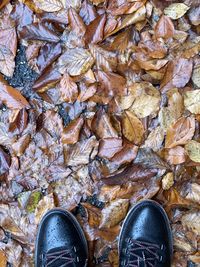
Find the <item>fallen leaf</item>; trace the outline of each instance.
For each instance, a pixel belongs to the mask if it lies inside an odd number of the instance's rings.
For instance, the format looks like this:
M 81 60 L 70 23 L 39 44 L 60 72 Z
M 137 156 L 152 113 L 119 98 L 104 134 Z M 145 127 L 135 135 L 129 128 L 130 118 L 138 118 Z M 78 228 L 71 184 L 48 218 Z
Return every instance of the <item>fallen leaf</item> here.
M 94 62 L 94 60 L 88 50 L 81 48 L 76 48 L 68 50 L 59 58 L 58 64 L 59 70 L 63 75 L 66 71 L 70 74 L 68 75 L 74 76 L 82 74 L 88 71 L 88 69 L 90 69 Z
M 131 181 L 142 181 L 145 179 L 149 179 L 157 174 L 157 170 L 155 169 L 149 169 L 145 168 L 141 165 L 137 164 L 135 164 L 132 166 L 126 167 L 124 170 L 119 173 L 107 177 L 103 177 L 102 180 L 106 185 L 121 185 L 127 183 Z
M 130 111 L 125 111 L 123 114 L 122 124 L 123 130 L 123 134 L 129 141 L 134 143 L 135 144 L 139 144 L 142 142 L 144 133 L 144 128 L 142 122 Z
M 185 195 L 186 199 L 188 199 L 198 203 L 200 203 L 200 185 L 196 183 L 189 183 L 188 189 L 185 190 L 187 191 Z
M 180 88 L 184 87 L 188 82 L 190 79 L 192 72 L 193 64 L 192 60 L 184 59 L 185 58 L 181 58 L 174 61 L 170 61 L 167 66 L 166 73 L 163 80 L 162 79 L 161 88 L 162 92 L 165 92 L 175 87 Z
M 55 206 L 54 201 L 54 197 L 52 193 L 51 194 L 44 196 L 39 202 L 36 208 L 35 213 L 35 220 L 36 224 L 38 224 L 42 218 L 45 213 L 50 210 L 54 208 Z
M 171 126 L 167 131 L 165 143 L 165 147 L 168 148 L 172 148 L 178 145 L 184 145 L 190 140 L 191 140 L 194 134 L 195 128 L 195 119 L 192 117 L 182 117 L 179 119 L 173 124 Z
M 195 64 L 192 75 L 192 80 L 195 85 L 199 88 L 200 86 L 200 64 L 197 64 L 196 66 Z
M 160 153 L 163 154 L 163 155 L 165 159 L 169 164 L 176 165 L 184 163 L 186 160 L 185 150 L 184 148 L 180 146 L 176 146 L 176 147 L 169 149 L 163 149 L 165 150 Z
M 104 28 L 106 21 L 106 16 L 107 15 L 103 14 L 95 18 L 86 28 L 85 39 L 87 43 L 97 44 L 97 43 L 102 41 L 104 36 Z
M 88 24 L 89 26 L 90 22 L 91 22 L 97 17 L 97 13 L 95 7 L 92 5 L 86 0 L 84 0 L 82 4 L 82 6 L 80 11 L 80 15 L 87 26 Z
M 173 37 L 174 33 L 174 26 L 170 18 L 166 16 L 162 15 L 158 22 L 157 23 L 155 27 L 155 34 L 156 38 L 165 38 L 167 39 Z
M 74 144 L 78 141 L 79 137 L 80 131 L 84 123 L 83 117 L 82 119 L 81 117 L 74 120 L 69 124 L 64 129 L 62 133 L 61 140 L 63 144 Z
M 64 74 L 60 82 L 59 87 L 58 87 L 61 94 L 61 98 L 63 102 L 65 101 L 69 103 L 72 103 L 77 100 L 78 94 L 78 88 L 76 84 L 68 74 Z
M 85 33 L 86 29 L 86 27 L 82 19 L 78 14 L 73 8 L 70 8 L 68 11 L 68 19 L 71 30 L 75 32 L 77 35 L 78 36 L 82 37 Z
M 198 162 L 199 164 L 200 160 L 200 143 L 196 141 L 192 140 L 188 142 L 185 146 L 186 152 L 191 160 L 195 162 Z
M 112 52 L 110 52 L 97 45 L 90 45 L 90 50 L 94 58 L 96 63 L 97 69 L 100 69 L 106 71 L 113 71 L 116 69 L 117 65 L 117 61 L 116 54 Z
M 138 152 L 137 156 L 134 162 L 134 163 L 141 164 L 148 168 L 168 169 L 170 169 L 169 168 L 168 164 L 161 159 L 152 149 L 148 148 L 140 148 Z
M 110 228 L 118 224 L 124 218 L 127 213 L 129 205 L 129 200 L 125 199 L 119 199 L 112 202 L 102 210 L 102 219 L 99 227 L 102 228 Z
M 117 132 L 113 126 L 111 122 L 111 120 L 107 113 L 102 109 L 99 109 L 99 110 L 94 117 L 92 121 L 92 122 L 91 126 L 93 131 L 97 137 L 101 139 L 108 138 L 116 138 L 118 137 L 118 133 Z
M 0 250 L 0 266 L 2 267 L 6 267 L 7 266 L 7 262 L 6 255 L 4 252 L 5 251 Z
M 184 93 L 184 104 L 187 110 L 188 109 L 191 113 L 196 114 L 200 114 L 200 88 L 199 90 L 189 91 Z
M 43 22 L 37 23 L 38 22 L 22 27 L 22 29 L 20 31 L 20 37 L 26 40 L 36 40 L 45 41 L 49 42 L 58 43 L 60 39 L 56 32 L 52 30 L 47 27 L 46 24 L 42 23 Z
M 63 7 L 62 1 L 60 0 L 34 0 L 34 2 L 38 8 L 44 11 L 49 12 L 53 12 L 61 10 Z
M 193 25 L 198 26 L 200 23 L 199 13 L 200 11 L 199 5 L 198 5 L 195 7 L 191 8 L 189 12 L 188 11 L 188 16 L 190 20 Z
M 29 107 L 29 103 L 28 102 L 22 95 L 18 90 L 8 85 L 6 81 L 4 80 L 2 76 L 0 76 L 0 100 L 5 104 L 9 107 L 7 108 L 16 109 L 21 109 L 27 107 Z
M 0 163 L 1 161 L 0 168 L 0 176 L 5 173 L 8 172 L 11 162 L 11 159 L 9 154 L 7 153 L 0 147 Z
M 64 156 L 65 154 L 65 163 L 69 166 L 74 166 L 88 164 L 90 157 L 93 158 L 95 157 L 97 153 L 97 149 L 98 143 L 94 135 L 88 139 L 83 140 L 73 145 L 69 145 L 65 147 Z
M 115 154 L 121 150 L 122 146 L 122 139 L 120 138 L 106 138 L 102 140 L 101 140 L 99 144 L 99 150 L 98 155 L 99 157 L 111 159 Z
M 173 186 L 174 182 L 174 176 L 172 172 L 170 172 L 166 174 L 162 179 L 162 189 L 164 190 L 168 190 Z
M 187 229 L 191 230 L 198 235 L 200 234 L 200 213 L 198 212 L 191 212 L 184 214 L 181 219 L 181 221 L 183 226 L 189 228 Z
M 165 134 L 164 136 L 164 131 L 162 127 L 158 126 L 158 127 L 151 131 L 146 140 L 145 141 L 144 145 L 141 146 L 147 148 L 152 148 L 152 150 L 156 152 L 157 151 L 160 149 L 164 140 Z
M 102 215 L 101 214 L 101 210 L 94 206 L 88 203 L 82 203 L 82 206 L 86 209 L 88 218 L 88 222 L 91 227 L 98 227 L 100 223 Z
M 189 7 L 183 3 L 172 3 L 172 4 L 165 8 L 164 10 L 164 14 L 171 18 L 171 19 L 175 20 L 180 18 L 188 11 L 190 7 Z
M 129 163 L 136 158 L 137 154 L 138 148 L 136 145 L 128 143 L 125 143 L 120 151 L 115 154 L 111 159 L 111 163 L 112 161 L 115 165 L 119 166 L 123 164 Z

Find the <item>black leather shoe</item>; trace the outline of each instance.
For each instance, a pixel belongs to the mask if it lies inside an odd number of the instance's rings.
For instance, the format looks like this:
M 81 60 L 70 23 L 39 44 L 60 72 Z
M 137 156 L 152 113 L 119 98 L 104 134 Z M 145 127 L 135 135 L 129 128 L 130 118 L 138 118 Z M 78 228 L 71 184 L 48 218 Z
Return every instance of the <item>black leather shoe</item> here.
M 35 267 L 83 267 L 87 266 L 88 251 L 87 244 L 84 234 L 79 224 L 75 218 L 71 213 L 61 209 L 53 209 L 46 214 L 43 218 L 39 226 L 36 242 L 35 251 Z
M 170 226 L 169 221 L 165 212 L 163 208 L 156 202 L 147 200 L 141 202 L 132 208 L 129 212 L 123 224 L 122 229 L 120 234 L 119 249 L 120 267 L 124 266 L 131 267 L 170 267 L 173 252 L 172 235 Z

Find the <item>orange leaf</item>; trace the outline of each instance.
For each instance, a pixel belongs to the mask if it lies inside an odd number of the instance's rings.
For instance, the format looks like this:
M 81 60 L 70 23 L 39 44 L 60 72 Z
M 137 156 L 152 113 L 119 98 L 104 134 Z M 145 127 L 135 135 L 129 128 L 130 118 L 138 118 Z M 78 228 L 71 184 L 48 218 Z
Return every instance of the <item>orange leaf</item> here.
M 162 15 L 160 19 L 156 25 L 155 28 L 155 34 L 156 38 L 160 38 L 160 37 L 168 39 L 168 38 L 173 37 L 174 33 L 174 27 L 173 23 L 170 18 L 164 15 Z

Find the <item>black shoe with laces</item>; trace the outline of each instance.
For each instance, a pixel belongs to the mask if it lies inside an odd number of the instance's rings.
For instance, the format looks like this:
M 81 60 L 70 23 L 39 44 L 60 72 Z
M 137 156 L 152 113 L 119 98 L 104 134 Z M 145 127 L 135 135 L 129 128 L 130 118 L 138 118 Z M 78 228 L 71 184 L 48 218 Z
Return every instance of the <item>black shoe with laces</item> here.
M 35 253 L 35 267 L 83 267 L 87 266 L 88 251 L 87 244 L 84 234 L 79 224 L 74 216 L 70 212 L 60 209 L 53 209 L 47 213 L 43 218 L 39 226 L 38 232 L 36 240 Z
M 120 267 L 169 267 L 171 266 L 172 252 L 173 254 L 172 235 L 170 225 L 166 214 L 163 208 L 157 203 L 153 201 L 146 200 L 139 203 L 130 210 L 124 222 L 120 235 L 119 245 L 119 249 Z

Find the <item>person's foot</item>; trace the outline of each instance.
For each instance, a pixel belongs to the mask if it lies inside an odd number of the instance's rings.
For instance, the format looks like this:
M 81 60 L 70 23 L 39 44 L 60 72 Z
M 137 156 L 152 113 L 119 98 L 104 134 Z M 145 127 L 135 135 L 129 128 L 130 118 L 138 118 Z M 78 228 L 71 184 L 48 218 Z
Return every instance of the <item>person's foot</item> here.
M 141 202 L 132 208 L 129 213 L 123 224 L 119 240 L 119 262 L 120 267 L 124 266 L 135 267 L 170 267 L 173 249 L 172 240 L 172 235 L 170 226 L 169 221 L 165 212 L 161 206 L 157 202 L 147 200 Z
M 53 209 L 46 214 L 43 218 L 39 226 L 36 242 L 35 251 L 35 267 L 85 267 L 87 264 L 88 253 L 87 242 L 85 238 L 84 234 L 79 224 L 75 218 L 71 213 L 61 209 Z

